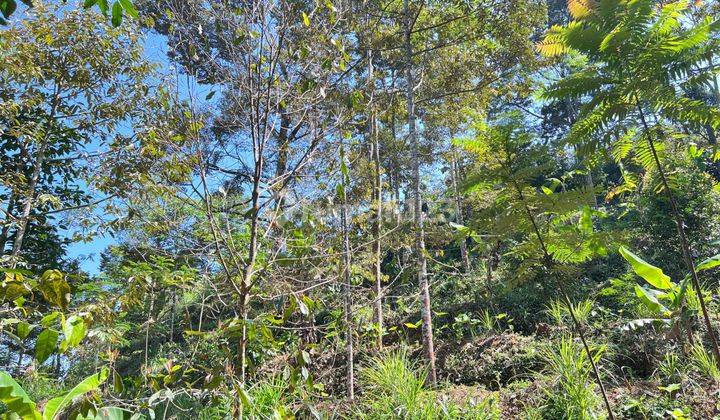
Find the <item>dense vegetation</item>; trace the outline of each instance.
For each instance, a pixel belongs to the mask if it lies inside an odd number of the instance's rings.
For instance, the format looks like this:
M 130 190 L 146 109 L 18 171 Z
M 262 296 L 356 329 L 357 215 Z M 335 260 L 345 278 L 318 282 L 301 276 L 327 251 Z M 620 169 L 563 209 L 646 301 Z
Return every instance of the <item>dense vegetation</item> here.
M 276 0 L 95 0 L 71 2 L 0 0 L 0 417 L 30 419 L 306 419 L 664 419 L 720 419 L 720 151 L 717 138 L 720 127 L 720 3 L 715 1 L 609 0 L 332 1 Z M 81 256 L 98 252 L 97 262 Z

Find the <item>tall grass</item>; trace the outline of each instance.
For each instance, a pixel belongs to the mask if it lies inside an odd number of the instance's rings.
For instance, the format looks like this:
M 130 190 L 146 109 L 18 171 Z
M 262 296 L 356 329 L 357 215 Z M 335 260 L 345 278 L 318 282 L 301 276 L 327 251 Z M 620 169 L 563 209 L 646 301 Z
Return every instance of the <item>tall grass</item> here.
M 550 346 L 544 349 L 542 353 L 547 363 L 545 374 L 553 380 L 555 386 L 547 391 L 547 399 L 542 411 L 545 418 L 581 420 L 596 419 L 601 416 L 601 401 L 596 392 L 596 383 L 590 378 L 591 372 L 591 365 L 587 355 L 580 344 L 575 342 L 571 336 L 564 336 L 556 346 Z M 594 357 L 598 360 L 601 352 L 597 351 Z
M 702 344 L 696 343 L 692 348 L 690 355 L 691 362 L 696 371 L 703 375 L 712 379 L 715 381 L 720 382 L 720 369 L 714 359 L 713 355 L 706 350 Z
M 547 306 L 545 311 L 548 316 L 553 320 L 556 325 L 561 326 L 569 322 L 570 314 L 567 304 L 561 300 L 553 300 Z M 571 303 L 572 308 L 578 321 L 582 324 L 586 323 L 593 309 L 593 301 L 588 299 L 575 303 Z
M 279 375 L 275 375 L 251 385 L 247 391 L 242 406 L 242 415 L 244 419 L 253 420 L 278 419 L 294 418 L 292 411 L 289 407 L 288 399 L 293 397 L 289 393 L 287 382 Z M 225 395 L 202 409 L 197 414 L 197 420 L 219 420 L 232 418 L 233 406 L 236 401 L 236 396 Z
M 437 392 L 425 387 L 426 374 L 424 370 L 418 368 L 409 360 L 405 351 L 396 351 L 374 359 L 360 370 L 359 379 L 362 393 L 358 402 L 358 407 L 353 413 L 352 418 L 369 419 L 405 419 L 409 420 L 442 419 L 462 419 L 491 420 L 498 419 L 499 415 L 495 399 L 491 398 L 477 401 L 471 401 L 466 404 L 460 405 L 447 399 L 438 398 Z

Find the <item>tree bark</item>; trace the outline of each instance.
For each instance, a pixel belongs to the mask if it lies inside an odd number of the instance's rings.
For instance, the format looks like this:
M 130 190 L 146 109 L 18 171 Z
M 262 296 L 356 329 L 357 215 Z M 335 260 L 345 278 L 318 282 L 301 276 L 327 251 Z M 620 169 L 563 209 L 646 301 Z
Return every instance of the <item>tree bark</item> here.
M 36 191 L 38 182 L 44 161 L 46 152 L 49 145 L 53 122 L 60 102 L 60 96 L 62 89 L 60 83 L 56 83 L 50 112 L 48 119 L 48 125 L 39 146 L 32 173 L 29 181 L 27 194 L 17 229 L 11 255 L 14 257 L 19 257 L 22 247 L 24 238 L 29 220 L 34 204 Z M 18 261 L 15 258 L 12 264 L 13 269 Z
M 412 27 L 413 23 L 408 0 L 404 0 L 404 29 L 406 70 L 406 84 L 408 123 L 408 139 L 411 144 L 413 168 L 413 184 L 415 251 L 418 281 L 422 303 L 422 331 L 424 352 L 428 369 L 427 382 L 433 386 L 437 383 L 430 297 L 427 275 L 427 263 L 424 239 L 424 220 L 425 216 L 422 207 L 420 184 L 420 156 L 419 143 L 416 131 L 414 94 L 414 81 L 412 71 L 412 64 L 413 50 L 411 42 Z
M 373 198 L 374 220 L 372 230 L 373 239 L 372 246 L 373 257 L 374 293 L 373 308 L 374 306 L 373 321 L 377 329 L 377 338 L 376 345 L 379 350 L 383 348 L 383 318 L 382 295 L 381 247 L 382 207 L 382 184 L 381 173 L 382 169 L 380 157 L 380 143 L 376 127 L 376 118 L 374 100 L 374 73 L 373 52 L 368 40 L 368 46 L 366 50 L 367 70 L 367 90 L 370 101 L 368 105 L 368 118 L 365 135 L 367 144 L 371 144 L 371 150 L 374 170 L 373 185 Z

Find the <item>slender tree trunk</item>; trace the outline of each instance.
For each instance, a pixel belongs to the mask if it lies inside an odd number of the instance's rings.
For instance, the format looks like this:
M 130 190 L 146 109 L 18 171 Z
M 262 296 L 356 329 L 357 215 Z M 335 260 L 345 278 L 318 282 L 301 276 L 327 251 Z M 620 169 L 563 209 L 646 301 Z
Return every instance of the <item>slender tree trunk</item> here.
M 39 146 L 32 173 L 29 182 L 23 210 L 20 216 L 11 255 L 14 257 L 18 257 L 21 251 L 31 212 L 34 207 L 35 197 L 37 186 L 47 150 L 49 146 L 52 126 L 60 101 L 61 86 L 56 83 L 52 105 L 48 119 L 48 125 Z M 18 260 L 15 258 L 12 264 L 14 268 Z
M 19 218 L 19 221 L 14 241 L 11 255 L 15 257 L 19 256 L 22 248 L 24 238 L 32 209 L 34 208 L 35 197 L 37 185 L 47 149 L 49 141 L 46 139 L 41 144 L 38 151 L 32 173 L 29 181 L 27 193 L 22 212 Z
M 150 287 L 150 301 L 147 321 L 146 322 L 145 332 L 144 349 L 144 370 L 143 375 L 146 385 L 147 383 L 147 377 L 149 357 L 149 352 L 150 328 L 153 321 L 153 314 L 155 302 L 154 283 L 155 282 L 151 282 Z
M 11 226 L 11 219 L 13 219 L 13 209 L 15 205 L 15 193 L 11 192 L 6 210 L 5 219 L 4 218 L 5 223 L 0 233 L 0 253 L 4 254 L 8 240 L 9 231 Z
M 354 346 L 352 314 L 351 266 L 351 253 L 349 237 L 347 192 L 348 184 L 347 169 L 341 170 L 342 184 L 342 197 L 341 225 L 343 240 L 343 262 L 344 308 L 344 319 L 346 331 L 346 335 L 347 381 L 346 382 L 348 399 L 354 400 Z M 345 159 L 344 153 L 341 151 L 341 159 Z
M 494 303 L 494 298 L 492 286 L 493 278 L 493 264 L 498 247 L 499 243 L 491 248 L 488 253 L 486 264 L 486 287 L 488 295 L 488 300 L 491 311 L 492 310 L 493 314 L 497 315 L 498 313 Z
M 404 13 L 405 23 L 404 27 L 407 95 L 408 137 L 412 147 L 413 177 L 413 190 L 415 234 L 415 250 L 418 280 L 422 302 L 422 329 L 424 353 L 428 367 L 427 382 L 434 386 L 437 382 L 433 336 L 431 306 L 429 288 L 427 276 L 427 263 L 424 239 L 424 212 L 422 206 L 420 184 L 420 156 L 419 143 L 416 131 L 414 95 L 414 81 L 412 71 L 412 65 L 413 51 L 411 41 L 412 27 L 413 23 L 408 0 L 404 0 Z
M 173 290 L 171 298 L 171 315 L 170 336 L 170 342 L 174 342 L 175 317 L 176 301 L 176 292 L 177 291 Z
M 456 219 L 458 224 L 462 225 L 464 224 L 463 205 L 462 198 L 458 186 L 459 173 L 457 160 L 454 148 L 451 151 L 451 179 L 453 188 L 456 211 Z M 465 273 L 469 273 L 471 269 L 466 239 L 464 237 L 460 244 L 461 257 L 464 271 Z
M 555 275 L 556 284 L 565 302 L 577 333 L 582 343 L 585 352 L 591 365 L 594 376 L 599 387 L 605 404 L 608 415 L 611 420 L 615 419 L 605 388 L 598 369 L 586 340 L 583 328 L 576 316 L 571 300 L 565 289 L 562 279 Z M 525 200 L 524 195 L 520 186 L 515 184 L 516 191 L 520 200 L 523 205 L 529 220 L 538 239 L 543 255 L 543 263 L 545 270 L 551 274 L 554 263 L 552 257 L 547 249 L 542 235 L 535 219 L 535 216 Z
M 242 282 L 240 286 L 240 290 L 239 317 L 242 323 L 242 332 L 239 344 L 238 353 L 239 372 L 241 384 L 245 384 L 246 379 L 247 328 L 248 316 L 248 307 L 250 300 L 250 294 L 257 256 L 257 252 L 259 211 L 260 185 L 263 167 L 263 160 L 261 156 L 260 158 L 256 160 L 251 198 L 252 205 L 248 249 L 248 257 L 243 272 Z
M 382 350 L 383 344 L 383 318 L 382 295 L 381 246 L 382 208 L 382 188 L 380 150 L 380 142 L 376 127 L 376 116 L 374 106 L 374 75 L 373 52 L 369 47 L 366 52 L 367 56 L 368 88 L 370 94 L 371 102 L 369 106 L 367 130 L 368 143 L 372 140 L 372 157 L 374 168 L 373 191 L 375 218 L 373 225 L 373 265 L 375 293 L 374 302 L 374 322 L 377 327 L 377 348 Z
M 711 344 L 715 362 L 720 367 L 720 350 L 710 317 L 705 304 L 696 268 L 692 256 L 688 239 L 685 232 L 683 220 L 677 206 L 676 200 L 667 180 L 663 166 L 660 160 L 646 119 L 641 105 L 636 95 L 635 97 L 636 103 L 645 132 L 646 138 L 652 154 L 653 159 L 661 179 L 665 193 L 669 201 L 677 232 L 681 245 L 683 253 L 683 257 L 687 267 L 690 272 L 692 285 L 698 297 L 704 321 Z

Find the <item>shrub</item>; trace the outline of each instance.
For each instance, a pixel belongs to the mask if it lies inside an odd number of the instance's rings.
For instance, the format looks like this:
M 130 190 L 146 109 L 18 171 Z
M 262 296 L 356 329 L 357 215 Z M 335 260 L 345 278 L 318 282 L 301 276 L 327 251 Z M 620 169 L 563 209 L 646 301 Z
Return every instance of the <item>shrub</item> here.
M 460 347 L 454 345 L 447 351 L 443 350 L 440 362 L 441 374 L 450 381 L 467 385 L 481 384 L 490 389 L 497 390 L 501 386 L 521 379 L 530 377 L 542 367 L 542 360 L 538 351 L 535 338 L 511 333 L 507 333 L 487 338 L 477 338 Z

